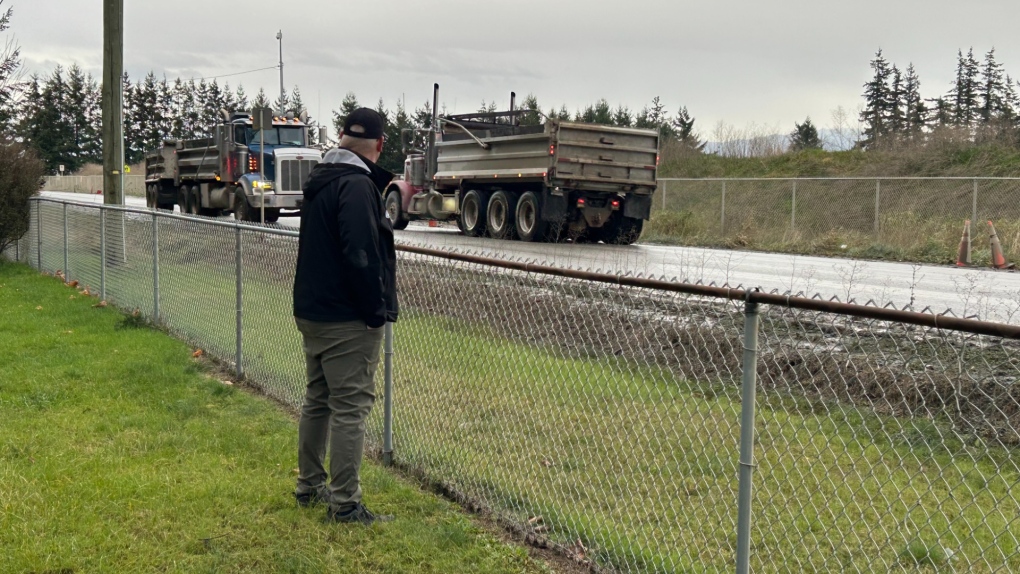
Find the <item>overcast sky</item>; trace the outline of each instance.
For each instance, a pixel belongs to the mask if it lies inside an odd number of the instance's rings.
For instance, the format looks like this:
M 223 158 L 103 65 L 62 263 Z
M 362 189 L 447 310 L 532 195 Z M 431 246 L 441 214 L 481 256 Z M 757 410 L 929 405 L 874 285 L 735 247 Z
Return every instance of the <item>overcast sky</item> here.
M 1020 3 L 1015 0 L 857 0 L 853 2 L 824 0 L 689 2 L 663 0 L 365 0 L 125 0 L 125 67 L 134 78 L 152 70 L 169 78 L 215 76 L 275 65 L 278 59 L 277 29 L 284 32 L 285 81 L 289 90 L 297 83 L 312 114 L 327 115 L 350 90 L 365 104 L 382 97 L 389 107 L 403 96 L 410 108 L 429 100 L 433 81 L 442 84 L 442 98 L 451 111 L 472 111 L 484 99 L 507 107 L 510 91 L 535 94 L 545 109 L 566 103 L 571 110 L 602 97 L 638 110 L 658 94 L 672 111 L 685 104 L 706 136 L 718 120 L 742 126 L 750 122 L 779 126 L 783 132 L 808 115 L 824 128 L 835 106 L 858 107 L 863 84 L 871 74 L 867 64 L 878 47 L 903 68 L 913 61 L 919 73 L 926 98 L 948 91 L 958 47 L 982 54 L 993 46 L 1007 71 L 1020 78 Z M 56 64 L 76 63 L 99 77 L 102 63 L 102 0 L 6 0 L 3 5 L 15 7 L 13 28 L 30 71 L 48 74 Z M 272 70 L 218 80 L 243 84 L 250 95 L 263 86 L 272 97 L 279 93 L 278 71 Z

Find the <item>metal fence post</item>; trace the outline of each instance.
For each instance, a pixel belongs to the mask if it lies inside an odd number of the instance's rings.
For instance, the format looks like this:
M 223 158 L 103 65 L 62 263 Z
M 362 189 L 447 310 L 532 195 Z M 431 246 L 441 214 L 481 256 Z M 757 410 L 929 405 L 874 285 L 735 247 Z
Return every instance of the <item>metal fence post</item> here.
M 978 199 L 978 180 L 975 178 L 973 181 L 972 206 L 972 215 L 971 222 L 972 220 L 976 226 L 977 223 L 977 217 L 978 209 L 977 211 Z
M 68 233 L 67 210 L 67 203 L 63 203 L 63 211 L 62 215 L 63 219 L 63 265 L 64 281 L 68 283 L 71 279 L 69 271 L 68 244 Z
M 43 272 L 42 257 L 42 238 L 41 215 L 41 202 L 37 200 L 35 201 L 36 209 L 36 219 L 37 241 L 37 265 L 38 271 Z
M 106 251 L 106 211 L 105 206 L 101 204 L 100 207 L 100 291 L 100 301 L 106 301 L 106 260 L 107 256 Z
M 738 508 L 736 560 L 736 574 L 749 574 L 751 526 L 752 480 L 754 465 L 755 417 L 757 346 L 759 318 L 758 304 L 751 299 L 753 293 L 749 292 L 745 307 L 744 343 L 742 367 L 742 381 Z
M 152 234 L 153 278 L 153 321 L 158 323 L 160 319 L 159 266 L 159 245 L 158 222 L 157 212 L 153 210 L 152 217 Z
M 880 234 L 880 208 L 881 186 L 881 180 L 876 180 L 875 199 L 875 207 L 874 226 L 874 230 L 876 237 Z
M 19 263 L 20 263 L 20 245 L 21 237 L 20 237 L 16 239 L 15 244 L 15 257 L 16 255 L 15 261 Z
M 725 179 L 722 183 L 721 204 L 721 234 L 725 236 L 726 218 L 725 214 L 726 204 L 726 182 Z
M 662 190 L 662 208 L 664 212 L 667 208 L 667 187 L 669 182 L 664 180 Z
M 792 196 L 791 219 L 791 230 L 796 230 L 796 213 L 797 191 L 797 181 L 795 178 L 792 183 Z
M 235 226 L 235 280 L 236 302 L 236 325 L 235 374 L 239 381 L 243 376 L 243 350 L 242 346 L 243 340 L 243 292 L 242 269 L 242 235 L 240 226 Z
M 383 448 L 383 464 L 389 466 L 393 464 L 393 443 L 392 439 L 393 423 L 393 403 L 392 399 L 393 387 L 394 326 L 393 322 L 387 322 L 385 325 L 384 338 L 384 427 Z

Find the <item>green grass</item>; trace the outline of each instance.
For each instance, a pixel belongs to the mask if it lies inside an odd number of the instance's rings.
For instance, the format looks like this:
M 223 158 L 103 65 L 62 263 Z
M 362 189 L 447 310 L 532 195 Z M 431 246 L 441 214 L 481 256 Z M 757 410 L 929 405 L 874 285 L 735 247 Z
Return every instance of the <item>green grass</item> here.
M 657 571 L 729 572 L 733 563 L 739 407 L 733 380 L 723 387 L 677 377 L 671 369 L 634 363 L 622 357 L 581 358 L 565 349 L 506 340 L 491 330 L 483 316 L 469 324 L 406 307 L 396 330 L 395 444 L 397 461 L 471 498 L 481 500 L 520 524 L 540 514 L 548 537 L 567 546 L 580 540 L 601 563 Z M 905 558 L 913 540 L 954 553 L 940 571 L 981 572 L 1020 568 L 1020 524 L 1013 519 L 1014 501 L 1020 499 L 1020 478 L 1013 451 L 981 443 L 961 441 L 950 426 L 928 420 L 881 416 L 867 409 L 811 401 L 807 408 L 764 388 L 759 396 L 753 547 L 757 571 L 927 571 L 931 564 Z M 276 396 L 292 402 L 302 378 L 297 334 L 289 314 L 289 280 L 253 263 L 245 277 L 245 369 Z M 197 259 L 163 259 L 164 311 L 173 330 L 232 356 L 233 281 L 229 270 Z M 123 282 L 121 300 L 145 301 L 149 264 L 133 254 L 135 280 Z M 371 439 L 378 445 L 380 420 L 378 408 L 369 425 Z M 184 288 L 200 279 L 202 290 Z M 253 261 L 274 261 L 261 253 Z
M 369 462 L 362 471 L 367 504 L 378 510 L 397 514 L 397 522 L 369 528 L 323 524 L 324 509 L 299 510 L 293 502 L 296 424 L 275 405 L 208 377 L 191 357 L 189 347 L 157 331 L 132 327 L 113 309 L 94 308 L 95 300 L 80 295 L 51 278 L 41 277 L 27 267 L 0 262 L 0 414 L 0 552 L 3 572 L 541 572 L 546 567 L 531 560 L 524 549 L 503 544 L 447 502 L 423 491 Z

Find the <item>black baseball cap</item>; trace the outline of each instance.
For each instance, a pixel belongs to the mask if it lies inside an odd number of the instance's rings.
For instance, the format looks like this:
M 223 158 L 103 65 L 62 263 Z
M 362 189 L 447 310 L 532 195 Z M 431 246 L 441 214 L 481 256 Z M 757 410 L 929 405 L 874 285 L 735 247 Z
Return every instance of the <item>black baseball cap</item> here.
M 342 135 L 358 138 L 367 139 L 378 139 L 384 137 L 385 123 L 384 118 L 375 110 L 368 108 L 359 108 L 350 113 L 344 122 Z

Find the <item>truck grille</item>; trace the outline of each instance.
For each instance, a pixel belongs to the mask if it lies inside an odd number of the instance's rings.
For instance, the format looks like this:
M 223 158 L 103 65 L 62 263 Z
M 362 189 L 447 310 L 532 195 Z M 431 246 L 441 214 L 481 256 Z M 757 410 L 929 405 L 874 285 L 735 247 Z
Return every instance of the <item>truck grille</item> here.
M 281 185 L 280 192 L 289 193 L 298 193 L 302 191 L 303 184 L 307 179 L 312 169 L 318 162 L 314 160 L 285 160 L 280 163 Z

